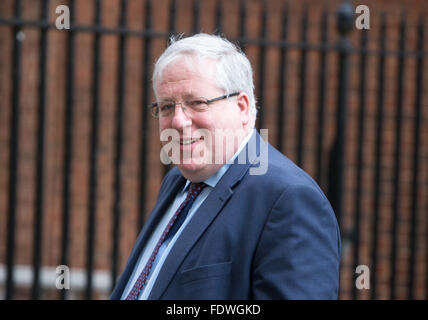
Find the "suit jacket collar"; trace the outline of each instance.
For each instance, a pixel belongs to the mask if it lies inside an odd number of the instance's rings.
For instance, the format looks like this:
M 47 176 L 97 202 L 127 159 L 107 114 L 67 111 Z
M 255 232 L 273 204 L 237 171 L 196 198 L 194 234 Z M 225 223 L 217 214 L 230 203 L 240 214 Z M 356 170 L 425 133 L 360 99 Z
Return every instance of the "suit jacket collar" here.
M 131 276 L 140 255 L 151 234 L 163 215 L 166 211 L 178 192 L 185 185 L 186 180 L 175 167 L 171 173 L 170 182 L 165 183 L 165 190 L 159 198 L 149 217 L 138 236 L 134 247 L 131 252 L 124 271 L 118 282 L 118 283 L 111 295 L 111 299 L 120 299 L 127 284 Z

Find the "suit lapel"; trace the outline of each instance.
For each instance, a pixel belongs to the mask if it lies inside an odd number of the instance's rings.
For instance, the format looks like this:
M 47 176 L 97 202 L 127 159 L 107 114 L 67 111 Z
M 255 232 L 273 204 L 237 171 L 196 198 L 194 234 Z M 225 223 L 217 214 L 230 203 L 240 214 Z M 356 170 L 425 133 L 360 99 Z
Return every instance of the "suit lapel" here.
M 136 243 L 145 244 L 152 232 L 159 222 L 161 218 L 166 212 L 168 208 L 174 200 L 178 192 L 185 184 L 186 180 L 183 176 L 179 175 L 174 181 L 172 181 L 171 185 L 164 193 L 164 195 L 160 196 L 159 200 L 153 210 L 149 218 L 144 225 L 142 231 L 141 231 L 137 241 L 140 240 L 140 241 Z
M 134 269 L 143 248 L 151 234 L 163 215 L 167 210 L 169 206 L 173 201 L 177 193 L 184 185 L 186 179 L 178 173 L 178 169 L 173 169 L 177 171 L 177 177 L 172 177 L 173 180 L 163 193 L 163 194 L 159 196 L 159 201 L 157 202 L 148 219 L 145 223 L 137 239 L 134 247 L 132 250 L 124 271 L 121 277 L 117 287 L 112 295 L 116 298 L 120 300 L 120 297 L 115 297 L 115 293 L 119 293 L 121 295 Z
M 149 299 L 159 299 L 171 281 L 185 257 L 196 242 L 208 227 L 221 210 L 233 193 L 232 189 L 246 173 L 251 163 L 241 165 L 239 164 L 233 164 L 221 179 L 199 208 L 182 233 L 167 257 L 149 297 Z

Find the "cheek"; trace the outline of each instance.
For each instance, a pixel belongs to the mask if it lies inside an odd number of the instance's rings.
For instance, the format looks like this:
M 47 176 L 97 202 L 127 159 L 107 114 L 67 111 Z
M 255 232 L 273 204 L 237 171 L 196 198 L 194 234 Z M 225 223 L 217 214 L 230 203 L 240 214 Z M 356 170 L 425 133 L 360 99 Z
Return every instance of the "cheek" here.
M 216 125 L 216 121 L 212 114 L 208 112 L 207 112 L 198 117 L 193 118 L 192 123 L 192 128 L 196 130 L 197 129 L 206 129 L 210 131 L 214 129 Z
M 159 130 L 159 139 L 161 140 L 161 144 L 164 145 L 168 143 L 170 139 L 169 137 L 168 141 L 165 141 L 165 135 L 169 136 L 171 134 L 169 130 L 171 130 L 171 126 L 169 125 L 168 121 L 163 120 L 159 120 L 158 124 Z M 163 136 L 162 134 L 163 132 Z
M 217 128 L 224 129 L 229 129 L 234 130 L 240 128 L 240 119 L 239 114 L 233 111 L 228 111 L 224 110 L 218 112 L 215 119 L 214 124 Z
M 171 128 L 171 122 L 163 118 L 164 119 L 159 119 L 158 124 L 159 128 L 159 132 L 163 132 L 161 131 L 165 129 Z

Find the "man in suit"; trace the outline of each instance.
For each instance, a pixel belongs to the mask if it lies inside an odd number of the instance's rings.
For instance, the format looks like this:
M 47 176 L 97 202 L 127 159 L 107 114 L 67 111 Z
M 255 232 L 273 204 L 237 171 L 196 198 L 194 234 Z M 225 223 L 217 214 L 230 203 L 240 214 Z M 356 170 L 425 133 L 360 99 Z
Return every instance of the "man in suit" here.
M 246 56 L 234 45 L 225 39 L 215 35 L 200 34 L 173 41 L 156 63 L 153 76 L 153 85 L 156 101 L 152 106 L 152 112 L 159 122 L 160 135 L 163 145 L 161 159 L 165 162 L 172 161 L 176 166 L 168 172 L 162 183 L 156 204 L 137 239 L 126 266 L 111 296 L 112 299 L 336 299 L 338 294 L 340 250 L 340 237 L 338 225 L 332 208 L 321 190 L 312 178 L 264 140 L 254 128 L 256 113 L 252 68 Z

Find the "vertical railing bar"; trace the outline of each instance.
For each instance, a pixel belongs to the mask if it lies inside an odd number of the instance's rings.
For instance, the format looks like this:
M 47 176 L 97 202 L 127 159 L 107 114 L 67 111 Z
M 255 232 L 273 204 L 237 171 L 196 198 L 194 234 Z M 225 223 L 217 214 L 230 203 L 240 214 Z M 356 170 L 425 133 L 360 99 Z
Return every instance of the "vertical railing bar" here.
M 223 31 L 222 32 L 223 26 L 222 7 L 223 2 L 221 1 L 223 0 L 218 0 L 216 1 L 215 18 L 215 25 L 216 27 L 215 34 L 221 35 Z
M 240 15 L 239 13 L 240 18 L 239 23 L 239 38 L 240 46 L 242 51 L 245 52 L 246 48 L 246 38 L 247 34 L 246 30 L 247 12 L 247 4 L 246 0 L 240 0 L 239 7 Z
M 200 1 L 198 0 L 194 0 L 193 3 L 192 7 L 193 17 L 193 27 L 192 27 L 194 35 L 200 31 Z M 175 19 L 175 14 L 174 17 Z
M 17 200 L 18 176 L 19 147 L 20 107 L 20 98 L 21 48 L 20 37 L 21 27 L 14 25 L 13 30 L 14 38 L 12 52 L 13 65 L 12 72 L 12 93 L 11 102 L 12 108 L 9 151 L 10 149 L 9 166 L 9 188 L 8 211 L 7 234 L 7 249 L 6 260 L 7 270 L 5 299 L 13 299 L 14 293 L 14 269 L 16 225 L 17 206 L 16 205 Z M 21 0 L 16 0 L 14 8 L 14 17 L 20 20 L 21 12 Z
M 385 80 L 385 55 L 381 54 L 378 69 L 378 88 L 377 93 L 378 97 L 377 105 L 375 149 L 375 163 L 374 192 L 374 209 L 372 219 L 372 231 L 371 258 L 372 262 L 371 271 L 371 280 L 370 284 L 371 292 L 371 299 L 376 299 L 377 279 L 378 244 L 379 217 L 381 190 L 381 159 L 383 152 L 383 146 L 382 142 L 383 130 L 384 96 Z M 380 50 L 384 53 L 386 42 L 386 21 L 385 14 L 382 13 L 381 21 L 380 40 Z
M 348 34 L 353 28 L 354 9 L 349 1 L 345 1 L 341 3 L 337 12 L 337 29 L 340 34 L 340 37 L 337 43 L 338 61 L 338 71 L 337 106 L 335 126 L 336 134 L 330 153 L 329 174 L 328 197 L 335 212 L 338 223 L 342 228 L 341 234 L 342 236 L 342 255 L 345 255 L 350 243 L 350 238 L 346 230 L 343 230 L 343 226 L 342 217 L 344 213 L 344 209 L 343 200 L 345 192 L 346 181 L 345 177 L 346 157 L 346 150 L 345 146 L 346 142 L 347 122 L 349 67 L 349 56 L 352 49 L 352 46 L 348 38 Z M 340 272 L 342 272 L 343 264 L 340 264 Z
M 169 33 L 170 37 L 174 35 L 176 31 L 176 26 L 177 0 L 171 0 L 170 4 L 169 15 Z M 193 29 L 195 33 L 195 28 L 199 28 L 199 0 L 194 0 L 193 5 Z M 162 167 L 163 171 L 163 176 L 165 176 L 169 170 L 174 166 L 171 164 L 165 165 L 165 163 Z M 169 37 L 166 42 L 167 42 L 167 47 L 169 44 Z M 149 20 L 146 20 L 146 24 L 147 22 Z
M 43 221 L 44 189 L 44 161 L 45 139 L 45 122 L 46 82 L 47 41 L 47 27 L 42 27 L 39 42 L 39 81 L 38 122 L 37 144 L 36 159 L 36 170 L 35 179 L 36 183 L 35 194 L 35 219 L 34 230 L 33 253 L 33 276 L 32 299 L 40 299 L 40 275 L 41 257 L 43 244 L 42 239 Z M 42 0 L 40 8 L 40 17 L 41 21 L 46 21 L 49 5 L 49 0 Z
M 121 177 L 123 161 L 122 152 L 123 154 L 123 133 L 124 111 L 124 99 L 125 77 L 125 57 L 126 35 L 119 35 L 118 53 L 117 76 L 117 86 L 116 117 L 115 126 L 116 130 L 115 137 L 115 148 L 114 171 L 114 189 L 113 212 L 113 239 L 112 262 L 112 282 L 114 285 L 118 273 L 120 232 L 122 191 L 121 184 Z M 120 11 L 119 24 L 121 28 L 126 28 L 127 10 L 127 0 L 121 0 L 120 7 Z M 87 292 L 87 298 L 90 299 L 91 289 L 88 277 Z
M 257 127 L 259 130 L 263 128 L 263 123 L 264 103 L 265 96 L 264 98 L 265 88 L 265 64 L 266 46 L 263 44 L 261 44 L 260 48 L 258 65 L 259 65 L 258 89 L 259 102 L 259 106 L 257 123 Z M 263 1 L 261 16 L 261 22 L 260 39 L 267 39 L 267 5 L 265 1 Z
M 423 81 L 423 73 L 424 67 L 423 62 L 423 56 L 425 32 L 424 33 L 425 28 L 424 19 L 420 15 L 418 26 L 418 50 L 420 54 L 417 59 L 416 74 L 416 94 L 415 105 L 414 128 L 413 134 L 412 179 L 412 184 L 411 219 L 410 225 L 411 225 L 409 246 L 410 250 L 409 267 L 410 272 L 408 282 L 408 299 L 414 299 L 415 285 L 416 261 L 416 253 L 418 248 L 417 235 L 419 200 L 419 182 L 418 180 L 420 172 L 421 131 L 423 114 L 422 113 L 422 102 L 424 90 Z M 425 298 L 428 298 L 428 277 L 426 277 L 425 294 Z M 426 271 L 428 268 L 427 263 L 425 265 Z
M 327 81 L 326 77 L 327 71 L 327 60 L 326 58 L 327 54 L 327 50 L 321 50 L 320 65 L 319 82 L 318 109 L 317 120 L 318 126 L 318 130 L 316 139 L 317 143 L 316 170 L 316 179 L 319 184 L 322 185 L 322 170 L 323 164 L 322 157 L 323 153 L 324 137 L 325 111 L 325 100 L 327 85 Z M 321 27 L 321 44 L 326 44 L 328 41 L 328 16 L 326 10 L 324 9 L 322 14 Z
M 138 233 L 143 225 L 144 217 L 146 210 L 147 188 L 147 167 L 149 152 L 149 135 L 150 137 L 149 122 L 150 116 L 148 110 L 150 91 L 150 72 L 151 60 L 150 62 L 151 54 L 151 38 L 147 36 L 144 40 L 144 46 L 143 53 L 144 73 L 142 79 L 143 94 L 142 99 L 142 137 L 140 155 L 140 185 L 139 220 L 138 227 L 139 225 Z M 151 18 L 152 14 L 152 0 L 147 0 L 145 12 L 145 26 L 146 30 L 150 30 L 152 26 L 152 22 Z
M 64 141 L 63 164 L 63 206 L 62 211 L 63 213 L 62 220 L 61 265 L 69 265 L 69 226 L 71 203 L 71 191 L 72 169 L 73 140 L 74 114 L 73 106 L 74 102 L 74 84 L 75 32 L 73 29 L 74 21 L 74 0 L 69 0 L 70 20 L 70 29 L 68 33 L 66 49 L 67 54 L 66 59 L 66 86 L 64 130 Z M 68 294 L 68 290 L 61 290 L 60 295 L 63 300 L 67 298 Z
M 303 156 L 304 134 L 305 129 L 304 126 L 304 122 L 306 114 L 305 110 L 306 94 L 306 76 L 307 50 L 304 46 L 301 51 L 301 55 L 299 69 L 299 79 L 300 77 L 299 85 L 298 108 L 297 148 L 297 165 L 303 168 Z M 303 10 L 303 14 L 301 28 L 301 43 L 306 43 L 307 41 L 308 8 L 305 6 Z
M 362 199 L 364 160 L 365 123 L 366 121 L 366 76 L 367 54 L 365 50 L 367 47 L 368 30 L 361 30 L 361 46 L 362 50 L 360 58 L 360 63 L 359 70 L 360 68 L 359 89 L 359 104 L 358 127 L 357 156 L 356 162 L 357 164 L 355 200 L 355 205 L 354 226 L 355 226 L 353 246 L 353 261 L 352 265 L 354 271 L 360 260 L 360 234 L 362 215 L 361 205 L 362 203 Z M 355 301 L 359 291 L 353 283 L 354 279 L 352 279 L 352 296 Z
M 284 121 L 285 107 L 286 103 L 285 102 L 287 90 L 287 50 L 283 45 L 280 49 L 279 80 L 278 101 L 277 135 L 277 146 L 280 151 L 284 153 L 284 141 L 283 137 L 285 120 Z M 288 4 L 282 5 L 281 14 L 282 27 L 281 28 L 281 41 L 287 41 L 288 35 L 288 22 L 289 15 L 288 8 Z
M 395 151 L 393 175 L 393 196 L 392 219 L 392 240 L 390 256 L 390 265 L 391 269 L 390 278 L 390 299 L 396 299 L 396 275 L 397 243 L 398 221 L 400 201 L 400 182 L 401 160 L 402 123 L 403 113 L 403 82 L 405 66 L 404 55 L 399 55 L 398 58 L 397 93 L 396 100 L 395 132 L 396 134 L 394 147 Z M 400 25 L 400 35 L 397 49 L 404 53 L 405 47 L 405 17 L 402 15 Z
M 345 173 L 346 163 L 347 120 L 348 98 L 349 66 L 349 58 L 352 48 L 348 35 L 354 26 L 354 10 L 350 1 L 343 1 L 339 7 L 337 14 L 337 29 L 340 34 L 340 37 L 337 43 L 338 59 L 339 64 L 338 71 L 337 106 L 335 126 L 336 134 L 330 154 L 329 179 L 329 190 L 328 194 L 339 224 L 342 228 L 341 234 L 342 236 L 342 255 L 348 254 L 345 251 L 350 247 L 350 238 L 348 230 L 343 230 L 344 224 L 342 218 L 344 214 L 344 199 L 346 184 L 346 177 Z M 340 266 L 340 273 L 343 269 L 343 263 Z
M 87 245 L 87 279 L 88 287 L 91 287 L 92 280 L 94 253 L 94 246 L 96 230 L 97 196 L 98 182 L 97 178 L 98 168 L 97 161 L 98 157 L 99 119 L 99 100 L 100 82 L 99 84 L 100 66 L 99 58 L 100 54 L 100 33 L 95 32 L 94 36 L 93 47 L 92 76 L 92 106 L 91 123 L 90 144 L 89 165 L 90 163 L 89 186 L 88 208 Z M 100 27 L 101 11 L 102 9 L 100 0 L 96 0 L 95 3 L 94 24 Z M 87 292 L 87 298 L 90 298 L 91 294 Z
M 170 37 L 174 35 L 176 32 L 176 25 L 177 19 L 176 15 L 177 9 L 177 0 L 172 0 L 170 1 L 169 18 L 169 35 Z M 147 27 L 147 20 L 146 23 L 145 27 Z M 198 2 L 198 0 L 195 0 L 195 2 Z M 167 43 L 169 40 L 170 39 L 167 39 Z

